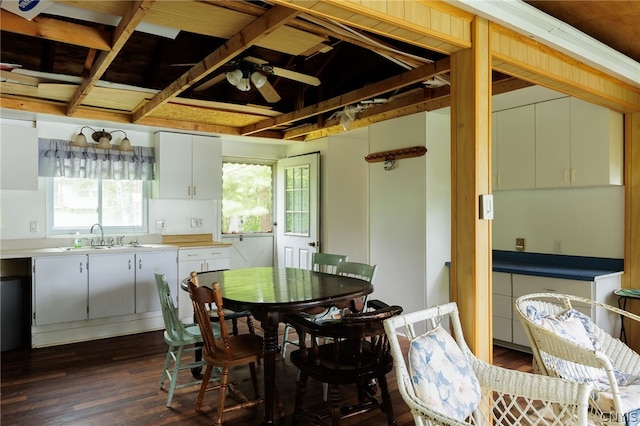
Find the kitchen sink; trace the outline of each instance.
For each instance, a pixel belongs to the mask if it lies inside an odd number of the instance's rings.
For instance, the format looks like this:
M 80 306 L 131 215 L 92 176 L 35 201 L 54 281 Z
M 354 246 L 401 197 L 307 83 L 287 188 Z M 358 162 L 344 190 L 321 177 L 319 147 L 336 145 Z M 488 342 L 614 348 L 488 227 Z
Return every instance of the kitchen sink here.
M 61 250 L 66 251 L 75 251 L 98 250 L 122 250 L 140 248 L 147 248 L 152 246 L 147 245 L 137 244 L 128 244 L 122 246 L 116 245 L 112 246 L 104 245 L 84 246 L 80 247 L 60 247 Z

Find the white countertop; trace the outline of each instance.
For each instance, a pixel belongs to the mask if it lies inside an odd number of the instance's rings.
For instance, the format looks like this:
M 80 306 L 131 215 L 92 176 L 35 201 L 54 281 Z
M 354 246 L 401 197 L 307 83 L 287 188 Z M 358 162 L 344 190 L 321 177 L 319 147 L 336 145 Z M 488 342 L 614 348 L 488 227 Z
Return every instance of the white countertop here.
M 30 249 L 14 249 L 0 250 L 0 259 L 6 259 L 29 258 L 41 256 L 60 256 L 78 254 L 103 254 L 127 252 L 144 252 L 168 250 L 178 250 L 179 246 L 167 244 L 145 244 L 135 245 L 128 244 L 121 246 L 117 246 L 102 248 L 94 248 L 87 246 L 79 248 L 69 247 L 36 248 Z

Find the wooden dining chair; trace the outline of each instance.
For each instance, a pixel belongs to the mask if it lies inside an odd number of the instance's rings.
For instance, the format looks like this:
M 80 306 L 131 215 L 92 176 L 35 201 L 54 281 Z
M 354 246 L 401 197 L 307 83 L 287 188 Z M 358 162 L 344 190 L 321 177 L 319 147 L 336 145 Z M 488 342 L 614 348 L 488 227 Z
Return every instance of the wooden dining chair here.
M 300 370 L 297 383 L 295 408 L 292 421 L 293 426 L 299 423 L 303 414 L 309 414 L 314 417 L 303 405 L 307 382 L 309 377 L 328 384 L 329 392 L 331 425 L 339 425 L 341 419 L 380 408 L 386 415 L 389 426 L 396 424 L 385 375 L 392 370 L 393 362 L 390 352 L 390 347 L 384 330 L 383 321 L 401 313 L 403 308 L 396 306 L 391 306 L 376 300 L 369 303 L 370 311 L 345 314 L 339 319 L 325 321 L 320 323 L 311 321 L 299 314 L 290 316 L 289 320 L 299 334 L 300 348 L 290 354 L 290 360 Z M 347 384 L 357 385 L 358 403 L 348 407 L 342 405 L 340 387 Z M 324 337 L 330 338 L 332 343 L 318 344 Z M 306 343 L 306 334 L 311 335 L 309 348 Z M 376 398 L 379 385 L 381 401 Z
M 199 413 L 206 390 L 218 390 L 218 399 L 217 412 L 214 421 L 214 425 L 221 425 L 223 413 L 237 409 L 256 406 L 263 401 L 260 395 L 256 368 L 256 364 L 263 356 L 263 338 L 257 335 L 248 333 L 235 335 L 229 335 L 224 317 L 221 289 L 219 283 L 213 283 L 212 287 L 199 286 L 197 274 L 189 280 L 189 291 L 197 318 L 203 341 L 203 356 L 206 366 L 201 387 L 197 399 L 195 408 Z M 230 382 L 229 377 L 231 368 L 249 365 L 250 377 L 244 378 Z M 215 304 L 219 318 L 220 334 L 214 334 L 207 307 L 211 303 Z M 251 401 L 239 391 L 235 386 L 249 381 L 253 384 L 254 397 Z M 213 382 L 210 386 L 209 382 L 214 367 L 221 369 L 221 376 L 219 382 Z M 237 398 L 240 402 L 230 405 L 225 405 L 227 393 Z
M 325 253 L 312 253 L 312 271 L 335 274 L 339 264 L 348 260 L 348 256 L 344 255 Z M 330 318 L 340 312 L 334 307 L 319 307 L 303 313 L 310 321 Z M 290 338 L 290 334 L 293 329 L 291 325 L 286 323 L 284 328 L 281 354 L 282 359 L 286 359 L 287 345 L 293 345 L 298 346 L 298 340 Z
M 178 386 L 178 375 L 181 370 L 201 368 L 204 363 L 199 360 L 192 362 L 183 362 L 183 354 L 197 350 L 196 345 L 203 342 L 198 324 L 185 324 L 180 320 L 170 291 L 170 287 L 164 274 L 155 269 L 154 274 L 165 326 L 164 339 L 169 347 L 165 360 L 160 381 L 160 388 L 164 389 L 165 382 L 169 379 L 169 385 L 166 406 L 170 408 L 174 391 L 178 389 L 199 384 L 201 380 L 182 383 Z

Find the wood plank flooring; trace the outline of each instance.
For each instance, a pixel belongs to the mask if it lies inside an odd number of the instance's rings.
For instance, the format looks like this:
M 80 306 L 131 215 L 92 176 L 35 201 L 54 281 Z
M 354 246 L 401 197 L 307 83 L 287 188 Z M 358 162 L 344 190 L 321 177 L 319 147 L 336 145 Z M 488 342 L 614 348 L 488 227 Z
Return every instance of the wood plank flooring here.
M 215 393 L 205 395 L 202 413 L 195 413 L 194 405 L 199 385 L 176 390 L 171 409 L 165 406 L 167 393 L 159 388 L 160 374 L 167 350 L 161 331 L 39 349 L 16 349 L 2 353 L 0 413 L 1 426 L 20 425 L 162 425 L 168 424 L 193 425 L 207 425 L 212 424 Z M 278 424 L 290 424 L 295 392 L 296 369 L 287 361 L 279 359 L 277 363 L 277 385 L 285 410 L 284 417 Z M 494 364 L 523 371 L 531 371 L 531 355 L 497 347 L 494 353 Z M 226 425 L 242 425 L 259 424 L 264 416 L 260 407 L 226 413 L 223 419 Z M 393 371 L 388 376 L 398 426 L 413 425 L 413 420 L 398 391 Z M 378 410 L 343 421 L 343 425 L 386 425 L 386 416 Z M 306 404 L 315 410 L 324 408 L 321 384 L 310 380 L 306 398 Z M 344 387 L 343 398 L 353 397 L 356 393 Z M 181 378 L 182 382 L 192 381 L 190 373 L 186 370 Z M 241 331 L 247 326 L 242 322 Z

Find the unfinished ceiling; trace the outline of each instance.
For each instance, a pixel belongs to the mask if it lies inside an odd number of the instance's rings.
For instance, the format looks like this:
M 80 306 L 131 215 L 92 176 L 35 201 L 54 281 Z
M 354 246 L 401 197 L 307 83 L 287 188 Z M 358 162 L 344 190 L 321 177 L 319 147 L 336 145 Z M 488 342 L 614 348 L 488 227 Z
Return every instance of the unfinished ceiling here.
M 30 22 L 2 9 L 1 25 L 2 98 L 8 101 L 44 102 L 52 109 L 71 117 L 88 117 L 97 112 L 103 113 L 105 119 L 227 134 L 299 139 L 318 137 L 345 129 L 339 122 L 350 112 L 378 108 L 380 120 L 404 113 L 406 106 L 432 99 L 436 108 L 447 104 L 449 60 L 446 55 L 339 23 L 261 1 L 136 1 L 56 1 Z M 531 2 L 536 8 L 538 3 L 563 20 L 569 14 L 577 25 L 594 25 L 585 17 L 575 20 L 576 11 L 554 6 L 557 2 Z M 617 37 L 610 40 L 611 46 L 630 55 L 640 55 L 634 44 Z M 234 71 L 250 80 L 234 86 L 228 81 L 227 74 Z M 494 82 L 513 80 L 503 75 L 494 75 Z M 525 85 L 511 82 L 509 89 Z

